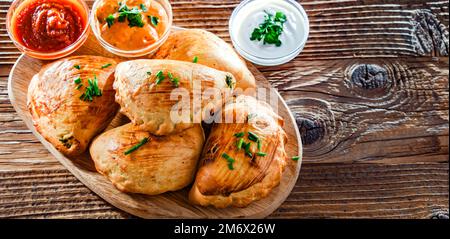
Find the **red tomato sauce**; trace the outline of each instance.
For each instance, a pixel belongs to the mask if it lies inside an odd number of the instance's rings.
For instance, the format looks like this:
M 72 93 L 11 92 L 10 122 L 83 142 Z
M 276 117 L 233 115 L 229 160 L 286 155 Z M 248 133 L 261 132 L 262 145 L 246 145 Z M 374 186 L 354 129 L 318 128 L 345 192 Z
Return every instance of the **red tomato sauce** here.
M 24 7 L 16 16 L 14 28 L 17 39 L 25 46 L 33 50 L 44 52 L 52 52 L 61 50 L 75 42 L 81 35 L 87 24 L 87 17 L 80 8 L 73 3 L 67 0 L 38 0 Z

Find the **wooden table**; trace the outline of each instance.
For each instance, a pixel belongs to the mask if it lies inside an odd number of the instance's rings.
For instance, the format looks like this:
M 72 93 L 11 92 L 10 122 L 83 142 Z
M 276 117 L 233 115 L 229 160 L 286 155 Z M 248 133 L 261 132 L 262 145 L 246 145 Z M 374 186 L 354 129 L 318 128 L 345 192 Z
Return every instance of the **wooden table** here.
M 449 1 L 401 0 L 331 0 L 301 1 L 310 18 L 311 35 L 303 53 L 292 62 L 279 67 L 258 67 L 281 93 L 293 110 L 305 144 L 304 162 L 297 185 L 287 200 L 270 218 L 448 218 L 449 204 L 449 55 Z M 0 217 L 29 218 L 127 218 L 132 216 L 113 207 L 94 194 L 59 164 L 28 130 L 10 105 L 7 93 L 7 80 L 11 67 L 20 54 L 8 38 L 5 28 L 6 14 L 11 1 L 0 0 Z M 172 0 L 176 26 L 209 30 L 228 40 L 228 19 L 239 0 Z

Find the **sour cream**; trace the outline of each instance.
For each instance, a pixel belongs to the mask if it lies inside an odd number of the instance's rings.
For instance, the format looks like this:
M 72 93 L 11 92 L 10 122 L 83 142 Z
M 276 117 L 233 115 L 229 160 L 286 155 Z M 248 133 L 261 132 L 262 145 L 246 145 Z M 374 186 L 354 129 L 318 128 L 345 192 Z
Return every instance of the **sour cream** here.
M 295 58 L 302 50 L 305 44 L 309 34 L 309 22 L 305 11 L 296 1 L 290 0 L 246 0 L 239 5 L 232 14 L 229 25 L 230 35 L 234 46 L 241 55 L 248 60 L 256 64 L 268 66 L 283 64 Z M 264 22 L 267 13 L 275 15 L 277 11 L 286 14 L 287 20 L 283 26 L 283 32 L 279 38 L 283 44 L 278 47 L 273 44 L 264 44 L 263 41 L 251 40 L 251 35 L 255 28 L 259 28 L 259 25 Z

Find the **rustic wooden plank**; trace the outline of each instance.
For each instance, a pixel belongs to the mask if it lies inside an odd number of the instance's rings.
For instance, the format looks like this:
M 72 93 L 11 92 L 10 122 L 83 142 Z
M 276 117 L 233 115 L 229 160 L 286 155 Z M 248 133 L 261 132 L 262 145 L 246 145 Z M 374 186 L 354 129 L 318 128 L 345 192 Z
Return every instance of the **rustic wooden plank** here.
M 42 145 L 32 134 L 30 130 L 25 125 L 13 108 L 10 103 L 7 92 L 7 79 L 4 77 L 0 77 L 0 170 L 10 170 L 14 169 L 18 170 L 31 168 L 36 169 L 62 169 L 62 167 L 52 155 Z
M 382 165 L 372 164 L 352 164 L 345 165 L 323 164 L 307 165 L 303 167 L 301 175 L 292 193 L 286 201 L 270 218 L 423 218 L 429 218 L 437 214 L 448 215 L 448 164 L 430 163 L 428 164 Z M 30 171 L 0 172 L 0 217 L 27 218 L 127 218 L 131 216 L 115 209 L 84 187 L 78 180 L 65 170 L 34 170 Z
M 1 172 L 0 197 L 0 217 L 35 218 L 128 218 L 131 216 L 111 206 L 89 190 L 65 169 L 55 170 L 46 170 L 7 172 Z
M 296 187 L 285 202 L 271 217 L 276 218 L 409 218 L 429 218 L 435 213 L 440 212 L 448 215 L 448 164 L 431 164 L 378 165 L 362 164 L 333 165 L 328 164 L 308 165 L 302 168 L 302 172 Z
M 400 58 L 394 59 L 382 58 L 380 59 L 354 59 L 334 61 L 306 61 L 289 63 L 283 66 L 266 68 L 262 69 L 264 74 L 280 92 L 295 115 L 303 138 L 305 162 L 372 162 L 395 163 L 436 161 L 443 162 L 448 161 L 449 84 L 448 58 L 441 58 L 431 61 L 420 58 Z
M 305 165 L 301 172 L 301 179 L 288 200 L 271 218 L 294 217 L 344 217 L 411 218 L 448 217 L 448 108 L 448 68 L 448 1 L 398 0 L 335 0 L 317 1 L 300 1 L 310 16 L 311 36 L 303 53 L 291 63 L 280 67 L 260 68 L 290 103 L 295 113 L 305 141 Z M 58 164 L 29 132 L 10 106 L 6 93 L 6 79 L 12 65 L 20 54 L 12 45 L 5 31 L 4 19 L 11 0 L 0 2 L 0 79 L 0 183 L 1 190 L 4 177 L 13 177 L 16 184 L 0 192 L 0 217 L 67 218 L 120 218 L 129 216 L 109 206 L 83 186 Z M 184 27 L 199 27 L 212 31 L 229 41 L 227 25 L 229 15 L 240 0 L 172 0 L 177 25 Z M 364 163 L 395 163 L 428 162 L 423 164 L 389 165 L 369 164 Z M 345 162 L 358 161 L 357 165 L 325 164 L 320 162 Z M 67 179 L 50 180 L 57 174 L 66 175 Z M 55 207 L 44 202 L 56 197 Z M 34 169 L 26 172 L 12 172 L 25 169 Z M 356 68 L 355 78 L 350 77 Z M 36 199 L 36 205 L 32 204 L 31 199 Z
M 310 17 L 311 27 L 310 37 L 304 51 L 298 59 L 305 60 L 332 59 L 345 59 L 357 57 L 386 57 L 409 56 L 448 56 L 448 26 L 449 20 L 448 9 L 449 1 L 399 0 L 386 0 L 382 1 L 370 0 L 361 1 L 353 0 L 343 1 L 339 0 L 321 1 L 307 0 L 309 1 L 300 1 Z M 172 0 L 175 18 L 174 24 L 181 27 L 194 28 L 202 28 L 213 32 L 229 41 L 228 28 L 229 17 L 232 11 L 240 1 L 236 0 L 225 1 L 221 0 Z M 0 62 L 6 65 L 15 62 L 18 51 L 14 48 L 6 34 L 5 26 L 3 23 L 0 27 L 0 52 L 6 51 L 10 52 L 0 58 Z M 0 6 L 0 18 L 4 19 L 9 5 L 11 1 L 1 1 Z

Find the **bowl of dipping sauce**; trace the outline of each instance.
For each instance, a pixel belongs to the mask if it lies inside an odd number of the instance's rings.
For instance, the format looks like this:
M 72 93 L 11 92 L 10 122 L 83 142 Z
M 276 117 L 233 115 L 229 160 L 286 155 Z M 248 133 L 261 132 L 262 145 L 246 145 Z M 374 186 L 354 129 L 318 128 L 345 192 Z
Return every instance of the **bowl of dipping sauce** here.
M 171 5 L 168 0 L 96 0 L 93 6 L 90 18 L 91 27 L 95 36 L 103 47 L 114 54 L 125 57 L 138 57 L 154 53 L 168 38 L 172 24 L 173 18 Z
M 22 52 L 32 57 L 47 60 L 61 58 L 66 56 L 77 50 L 87 39 L 89 32 L 89 26 L 88 22 L 89 14 L 89 7 L 81 0 L 15 0 L 8 11 L 6 24 L 8 33 L 13 42 L 18 48 Z
M 234 10 L 229 22 L 229 29 L 232 42 L 237 51 L 246 59 L 256 64 L 264 66 L 271 66 L 280 65 L 290 61 L 300 54 L 305 45 L 309 35 L 309 21 L 307 15 L 302 6 L 293 0 L 245 0 Z

